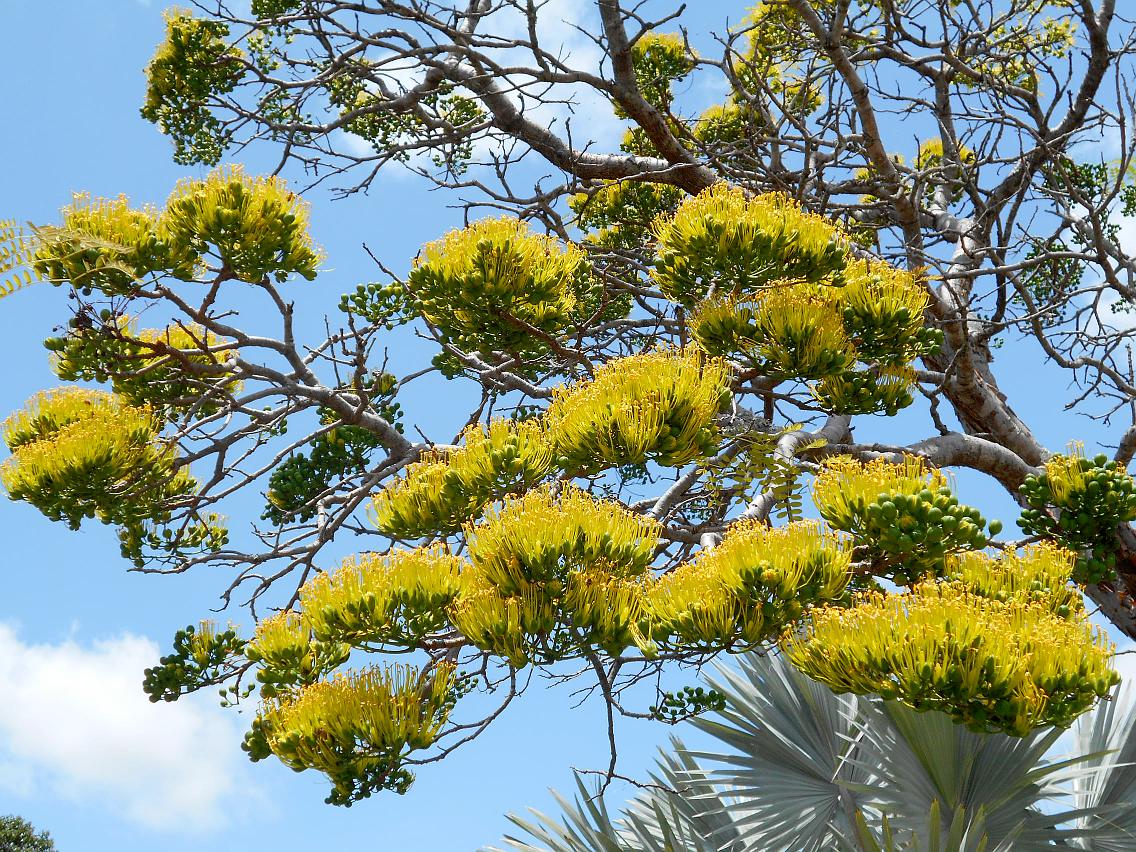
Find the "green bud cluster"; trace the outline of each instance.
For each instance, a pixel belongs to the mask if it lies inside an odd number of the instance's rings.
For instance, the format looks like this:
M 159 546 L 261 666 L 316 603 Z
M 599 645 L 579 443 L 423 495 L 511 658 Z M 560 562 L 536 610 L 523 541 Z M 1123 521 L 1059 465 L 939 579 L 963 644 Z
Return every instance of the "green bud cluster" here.
M 220 410 L 225 395 L 237 385 L 221 365 L 231 352 L 213 351 L 219 340 L 202 329 L 176 326 L 163 330 L 133 331 L 127 318 L 116 318 L 105 308 L 100 315 L 101 326 L 74 317 L 66 334 L 46 339 L 43 346 L 53 353 L 53 370 L 59 378 L 70 381 L 80 380 L 110 383 L 115 394 L 133 405 L 149 405 L 170 420 L 185 411 L 196 417 L 208 416 Z
M 865 371 L 848 371 L 826 377 L 812 389 L 817 399 L 826 410 L 836 414 L 866 414 L 883 413 L 890 417 L 896 415 L 898 411 L 912 404 L 911 382 L 905 374 L 899 371 L 880 373 Z
M 223 516 L 215 513 L 207 513 L 173 521 L 167 516 L 121 525 L 117 531 L 122 557 L 131 561 L 138 568 L 143 568 L 148 560 L 155 557 L 167 557 L 181 558 L 196 553 L 217 552 L 228 543 L 228 530 Z
M 1117 525 L 1136 519 L 1136 483 L 1123 467 L 1102 453 L 1089 460 L 1075 454 L 1051 458 L 1044 473 L 1028 476 L 1019 489 L 1026 506 L 1018 520 L 1018 526 L 1027 534 L 1048 538 L 1077 553 L 1073 580 L 1083 583 L 1098 583 L 1114 576 L 1117 555 L 1116 532 Z
M 302 4 L 297 0 L 252 0 L 251 9 L 254 16 L 261 21 L 280 17 L 288 14 L 298 9 Z
M 401 285 L 395 282 L 385 285 L 374 282 L 359 285 L 354 293 L 342 295 L 339 306 L 341 311 L 363 317 L 372 323 L 381 326 L 390 331 L 413 320 L 418 315 L 414 300 Z
M 313 518 L 318 510 L 316 500 L 337 479 L 365 470 L 372 450 L 379 445 L 378 438 L 365 428 L 351 425 L 341 425 L 312 439 L 309 454 L 295 453 L 279 465 L 270 475 L 266 496 L 268 500 L 262 519 L 278 524 L 294 521 L 304 522 Z M 396 401 L 397 387 L 396 378 L 390 373 L 377 373 L 363 380 L 362 385 L 369 398 L 370 410 L 391 424 L 401 434 L 404 430 L 401 404 Z M 326 424 L 334 423 L 339 418 L 329 410 L 320 408 L 321 420 Z
M 297 453 L 284 461 L 271 473 L 266 494 L 268 501 L 261 517 L 278 525 L 288 522 L 303 522 L 312 519 L 318 510 L 316 499 L 338 479 L 365 470 L 372 450 L 379 445 L 377 436 L 362 427 L 342 425 L 327 432 L 312 440 L 308 454 Z M 401 424 L 395 425 L 401 432 Z
M 199 627 L 190 625 L 174 634 L 173 652 L 160 658 L 158 665 L 144 670 L 143 689 L 151 702 L 175 701 L 182 696 L 219 682 L 232 671 L 234 662 L 242 655 L 246 644 L 232 627 L 220 632 L 214 630 L 207 622 Z
M 243 76 L 242 51 L 225 43 L 230 29 L 221 22 L 197 18 L 185 11 L 174 9 L 166 13 L 166 39 L 158 48 L 146 69 L 147 89 L 145 102 L 141 110 L 142 117 L 155 124 L 173 141 L 175 148 L 174 161 L 182 165 L 218 163 L 229 141 L 229 136 L 207 105 L 210 99 L 231 92 Z
M 845 306 L 842 313 L 845 328 L 854 343 L 860 360 L 885 365 L 897 365 L 909 363 L 918 357 L 938 352 L 944 340 L 944 332 L 940 329 L 915 324 L 909 308 L 902 306 L 892 311 L 881 308 L 878 302 L 867 301 Z
M 663 691 L 659 704 L 650 707 L 649 712 L 654 719 L 671 724 L 675 724 L 708 712 L 722 712 L 726 706 L 726 697 L 716 690 L 687 686 L 677 692 Z
M 964 550 L 979 550 L 987 546 L 991 537 L 1001 531 L 1001 523 L 995 520 L 987 523 L 978 509 L 960 504 L 947 486 L 936 490 L 924 489 L 914 494 L 885 492 L 869 503 L 859 519 L 858 529 L 851 530 L 887 561 L 893 569 L 892 578 L 897 584 L 910 585 L 928 572 L 941 573 L 946 554 Z

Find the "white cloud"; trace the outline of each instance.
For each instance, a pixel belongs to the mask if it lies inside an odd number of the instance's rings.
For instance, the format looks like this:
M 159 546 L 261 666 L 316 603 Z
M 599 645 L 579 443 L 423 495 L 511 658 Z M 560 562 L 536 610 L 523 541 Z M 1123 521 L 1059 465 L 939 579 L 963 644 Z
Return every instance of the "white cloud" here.
M 173 704 L 151 704 L 141 689 L 142 670 L 158 660 L 160 649 L 148 638 L 127 634 L 82 645 L 71 639 L 55 644 L 25 644 L 10 625 L 0 625 L 0 788 L 20 796 L 47 794 L 114 811 L 127 820 L 153 829 L 177 831 L 214 829 L 225 823 L 225 814 L 250 791 L 236 720 L 218 707 L 214 693 L 191 696 Z

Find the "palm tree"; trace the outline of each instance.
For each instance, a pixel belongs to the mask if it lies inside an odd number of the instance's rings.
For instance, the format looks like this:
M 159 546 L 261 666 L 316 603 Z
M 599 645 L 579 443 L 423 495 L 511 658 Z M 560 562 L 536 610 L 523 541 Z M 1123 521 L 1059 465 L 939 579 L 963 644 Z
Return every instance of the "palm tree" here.
M 705 681 L 725 697 L 725 709 L 691 723 L 723 744 L 719 751 L 691 751 L 677 738 L 662 752 L 650 784 L 614 818 L 578 775 L 575 800 L 556 795 L 564 814 L 559 820 L 533 810 L 530 818 L 509 817 L 529 838 L 505 837 L 507 849 L 570 852 L 805 852 L 809 850 L 963 852 L 1072 848 L 1111 852 L 1136 849 L 1136 710 L 1128 690 L 1077 720 L 1069 736 L 1061 729 L 1040 730 L 1024 738 L 971 732 L 937 712 L 918 713 L 901 704 L 870 697 L 836 695 L 775 656 L 740 656 L 738 669 L 720 668 Z M 1072 742 L 1067 754 L 1059 755 L 1065 742 Z

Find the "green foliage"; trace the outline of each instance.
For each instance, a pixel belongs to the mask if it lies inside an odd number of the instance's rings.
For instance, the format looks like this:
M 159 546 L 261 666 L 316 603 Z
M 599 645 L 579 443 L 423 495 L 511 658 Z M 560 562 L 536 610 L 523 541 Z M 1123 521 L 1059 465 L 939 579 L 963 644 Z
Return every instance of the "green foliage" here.
M 1113 852 L 1128 848 L 1136 807 L 1124 797 L 1133 773 L 1120 757 L 1132 751 L 1135 729 L 1124 725 L 1132 706 L 1121 714 L 1108 702 L 1078 723 L 1078 748 L 1070 755 L 1050 754 L 1063 731 L 1053 728 L 1024 738 L 971 733 L 936 712 L 919 713 L 877 698 L 838 696 L 797 672 L 781 658 L 748 654 L 738 657 L 738 670 L 720 668 L 706 683 L 724 699 L 725 707 L 690 722 L 716 742 L 695 752 L 674 738 L 640 792 L 617 817 L 578 775 L 576 801 L 557 795 L 561 818 L 533 811 L 531 817 L 509 816 L 524 836 L 507 835 L 503 847 L 528 852 L 739 852 L 764 849 L 855 852 L 904 849 L 931 852 L 1002 852 L 1070 846 Z M 1069 784 L 1084 791 L 1073 810 L 1066 805 Z M 1104 748 L 1121 749 L 1105 757 Z
M 232 91 L 243 77 L 242 52 L 226 43 L 230 28 L 221 22 L 195 17 L 186 10 L 172 9 L 166 12 L 166 37 L 155 53 L 146 70 L 147 84 L 146 101 L 140 112 L 143 118 L 153 123 L 174 142 L 174 161 L 184 165 L 201 164 L 216 165 L 231 139 L 209 108 L 210 100 Z
M 36 241 L 12 220 L 0 219 L 0 299 L 41 279 L 32 267 L 32 259 L 35 253 Z
M 239 665 L 247 642 L 239 637 L 233 626 L 219 632 L 211 622 L 203 622 L 198 626 L 190 625 L 174 634 L 172 653 L 161 657 L 157 666 L 147 668 L 144 672 L 143 689 L 151 702 L 175 701 L 183 695 L 223 682 Z
M 0 817 L 0 852 L 55 852 L 56 847 L 48 832 L 39 832 L 26 820 L 18 816 L 11 815 Z
M 1019 489 L 1027 507 L 1022 511 L 1018 524 L 1026 534 L 1050 538 L 1078 554 L 1074 579 L 1084 583 L 1103 582 L 1114 575 L 1116 560 L 1115 528 L 1121 523 L 1136 519 L 1136 483 L 1123 467 L 1102 454 L 1086 460 L 1076 447 L 1071 455 L 1054 457 L 1048 462 L 1044 473 L 1028 476 Z

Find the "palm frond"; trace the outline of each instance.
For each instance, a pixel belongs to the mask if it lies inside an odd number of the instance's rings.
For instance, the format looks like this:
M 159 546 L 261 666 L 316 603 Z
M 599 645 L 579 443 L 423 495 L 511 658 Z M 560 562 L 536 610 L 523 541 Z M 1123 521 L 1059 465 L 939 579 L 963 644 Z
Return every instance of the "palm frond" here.
M 1092 833 L 1079 839 L 1079 847 L 1097 852 L 1119 852 L 1136 849 L 1136 689 L 1126 682 L 1114 696 L 1077 720 L 1072 730 L 1074 752 L 1087 756 L 1085 763 L 1095 771 L 1074 780 L 1073 795 L 1076 806 L 1090 812 L 1078 820 L 1079 825 Z
M 727 788 L 734 801 L 731 811 L 740 837 L 747 848 L 801 852 L 831 848 L 833 834 L 850 835 L 852 831 L 849 787 L 869 780 L 848 757 L 853 745 L 859 703 L 853 698 L 836 696 L 827 688 L 805 677 L 779 658 L 753 655 L 738 657 L 739 669 L 720 668 L 706 682 L 726 698 L 726 708 L 714 718 L 695 719 L 692 724 L 730 747 L 724 752 L 691 752 L 693 759 L 706 762 L 708 774 L 715 784 Z

